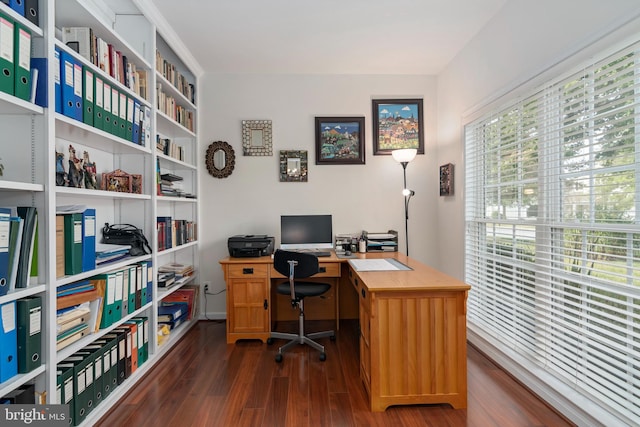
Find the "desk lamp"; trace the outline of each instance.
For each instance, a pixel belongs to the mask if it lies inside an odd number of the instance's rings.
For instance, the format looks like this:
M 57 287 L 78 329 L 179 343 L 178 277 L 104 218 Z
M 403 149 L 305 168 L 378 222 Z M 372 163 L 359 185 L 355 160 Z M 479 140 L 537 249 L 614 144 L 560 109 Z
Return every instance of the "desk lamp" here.
M 417 153 L 417 149 L 400 149 L 392 151 L 392 155 L 395 161 L 401 164 L 403 168 L 404 181 L 404 185 L 402 193 L 405 198 L 404 204 L 405 218 L 406 253 L 407 257 L 409 255 L 408 232 L 408 207 L 410 199 L 415 193 L 414 191 L 407 188 L 406 175 L 406 168 L 409 162 L 413 160 Z

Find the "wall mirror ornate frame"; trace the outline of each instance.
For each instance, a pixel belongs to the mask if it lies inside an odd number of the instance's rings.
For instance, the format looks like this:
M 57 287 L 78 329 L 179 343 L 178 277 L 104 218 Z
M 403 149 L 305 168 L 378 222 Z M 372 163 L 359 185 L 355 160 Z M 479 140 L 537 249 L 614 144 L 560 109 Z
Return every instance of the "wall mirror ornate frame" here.
M 217 178 L 226 178 L 231 174 L 235 166 L 235 153 L 233 147 L 224 141 L 213 141 L 207 149 L 205 161 L 208 172 L 213 176 Z
M 308 157 L 307 150 L 281 150 L 279 163 L 280 169 L 280 182 L 307 182 L 308 174 Z
M 246 156 L 272 156 L 272 124 L 271 120 L 242 120 L 242 127 L 243 154 Z

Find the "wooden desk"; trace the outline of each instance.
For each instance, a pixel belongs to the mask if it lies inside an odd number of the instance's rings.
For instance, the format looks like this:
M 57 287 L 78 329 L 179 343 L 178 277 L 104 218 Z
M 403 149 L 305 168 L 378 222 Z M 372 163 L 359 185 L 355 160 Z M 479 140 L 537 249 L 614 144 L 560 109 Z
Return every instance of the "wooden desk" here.
M 409 271 L 356 272 L 347 264 L 343 266 L 346 278 L 357 294 L 360 329 L 360 375 L 368 393 L 371 411 L 382 411 L 392 405 L 449 403 L 455 408 L 465 408 L 467 403 L 466 332 L 466 297 L 470 286 L 399 253 L 366 253 L 358 256 L 362 258 L 380 258 L 393 257 L 413 269 Z M 227 283 L 227 342 L 248 337 L 266 340 L 269 336 L 269 293 L 272 261 L 270 257 L 241 259 L 228 257 L 221 261 Z M 320 262 L 332 263 L 347 262 L 333 257 Z

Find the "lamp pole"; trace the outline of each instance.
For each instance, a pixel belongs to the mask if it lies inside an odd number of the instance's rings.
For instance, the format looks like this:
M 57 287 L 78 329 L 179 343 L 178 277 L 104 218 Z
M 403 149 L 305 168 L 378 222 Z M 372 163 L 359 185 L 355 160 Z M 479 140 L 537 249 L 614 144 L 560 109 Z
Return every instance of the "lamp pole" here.
M 406 255 L 409 256 L 408 231 L 408 208 L 410 199 L 415 193 L 414 191 L 407 188 L 406 170 L 408 163 L 414 159 L 417 153 L 417 149 L 400 149 L 392 151 L 392 155 L 395 160 L 403 166 L 403 183 L 404 185 L 402 193 L 405 199 L 404 201 L 405 221 L 406 250 Z

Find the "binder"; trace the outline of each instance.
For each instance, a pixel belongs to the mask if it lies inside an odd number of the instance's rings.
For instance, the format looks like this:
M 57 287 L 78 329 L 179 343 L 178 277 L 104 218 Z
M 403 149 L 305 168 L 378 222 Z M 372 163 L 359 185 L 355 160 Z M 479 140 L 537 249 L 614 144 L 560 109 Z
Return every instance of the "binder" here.
M 8 281 L 5 286 L 0 286 L 0 296 L 15 289 L 17 274 L 19 263 L 20 249 L 22 242 L 22 238 L 24 222 L 21 217 L 10 217 L 9 252 L 9 263 L 7 275 L 8 277 Z
M 80 213 L 72 213 L 70 214 L 65 214 L 64 218 L 65 270 L 65 275 L 73 275 L 82 273 L 83 258 L 83 241 L 82 243 L 83 231 L 82 227 L 83 219 L 83 215 Z
M 12 404 L 35 405 L 35 384 L 26 384 L 21 386 L 4 396 L 3 395 L 3 399 L 7 399 L 7 403 Z
M 92 70 L 88 66 L 83 66 L 83 74 L 82 91 L 83 113 L 83 122 L 88 125 L 93 126 L 94 124 L 94 75 Z
M 116 87 L 112 85 L 111 90 L 111 126 L 110 133 L 115 136 L 119 136 L 120 122 L 120 108 L 119 93 Z
M 30 100 L 31 94 L 31 69 L 30 65 L 31 55 L 31 33 L 29 29 L 16 21 L 14 24 L 15 31 L 14 38 L 14 66 L 14 95 L 19 98 L 25 100 Z
M 142 290 L 143 286 L 142 277 L 142 269 L 140 265 L 139 264 L 135 266 L 136 268 L 136 286 L 135 301 L 135 305 L 136 309 L 138 309 L 142 307 Z
M 48 91 L 47 87 L 48 69 L 48 62 L 47 58 L 31 58 L 32 80 L 32 93 L 35 86 L 35 97 L 33 101 L 36 105 L 46 108 L 48 107 Z
M 11 216 L 11 209 L 7 208 L 0 208 L 0 295 L 3 295 L 7 293 L 9 289 L 9 248 L 10 244 Z
M 68 117 L 73 118 L 77 118 L 75 102 L 75 89 L 74 85 L 75 81 L 74 74 L 74 61 L 70 54 L 65 51 L 61 50 L 60 55 L 61 102 L 62 110 L 62 114 Z
M 83 347 L 82 349 L 76 352 L 73 356 L 81 357 L 88 360 L 85 372 L 86 387 L 89 388 L 87 397 L 89 413 L 99 404 L 102 399 L 102 372 L 97 369 L 102 369 L 102 359 L 99 358 L 100 367 L 97 366 L 98 360 L 98 355 L 96 352 Z
M 20 16 L 25 16 L 25 5 L 24 0 L 9 0 L 8 3 L 10 8 L 17 12 Z
M 56 335 L 56 351 L 59 351 L 84 337 L 88 335 L 89 332 L 87 323 L 85 323 L 75 326 L 68 330 Z
M 16 316 L 16 301 L 11 301 L 4 304 L 0 305 L 0 377 L 0 384 L 18 374 L 17 354 L 17 339 Z
M 101 295 L 102 301 L 102 314 L 99 325 L 100 329 L 107 328 L 113 324 L 115 305 L 116 277 L 115 273 L 111 272 L 94 276 L 89 280 L 95 284 L 97 289 L 103 290 L 103 294 Z
M 125 325 L 123 325 L 120 327 L 115 329 L 116 333 L 120 333 L 124 335 L 124 358 L 125 362 L 124 367 L 124 379 L 129 378 L 132 373 L 132 344 L 133 346 L 132 337 L 132 330 Z
M 105 347 L 94 342 L 93 344 L 86 346 L 78 353 L 85 352 L 93 355 L 94 359 L 94 399 L 95 403 L 94 406 L 98 406 L 106 396 L 104 391 L 105 381 L 111 380 L 105 376 L 106 373 L 104 367 L 104 355 Z
M 31 22 L 35 25 L 39 27 L 39 7 L 38 0 L 25 0 L 25 11 L 24 16 Z
M 61 76 L 61 64 L 62 64 L 60 56 L 61 53 L 58 47 L 59 46 L 55 46 L 54 55 L 54 63 L 53 67 L 54 75 L 54 85 L 55 107 L 55 112 L 62 114 L 62 99 Z
M 153 270 L 153 266 L 152 261 L 148 260 L 149 261 L 143 261 L 146 263 L 147 267 L 147 302 L 151 302 L 153 299 L 152 295 L 153 283 L 153 279 L 154 275 Z
M 82 65 L 74 59 L 73 65 L 74 69 L 73 76 L 74 84 L 73 88 L 74 114 L 73 118 L 79 121 L 83 122 L 83 80 Z
M 14 21 L 0 11 L 0 91 L 13 95 L 14 93 L 14 44 L 15 46 L 14 39 L 15 35 L 14 30 Z
M 119 354 L 120 338 L 116 332 L 112 332 L 102 337 L 107 341 L 107 347 L 109 355 L 108 357 L 111 365 L 109 376 L 111 377 L 110 388 L 107 393 L 113 392 L 119 384 Z M 108 353 L 105 351 L 105 355 Z M 106 367 L 106 361 L 105 364 Z
M 111 372 L 111 351 L 110 340 L 102 339 L 98 339 L 91 344 L 85 347 L 86 350 L 96 352 L 96 367 L 98 368 L 95 373 L 96 375 L 96 390 L 100 387 L 99 392 L 101 396 L 102 400 L 110 394 L 112 377 Z M 98 358 L 100 358 L 100 362 L 98 362 Z
M 137 282 L 138 278 L 136 272 L 136 265 L 131 265 L 126 267 L 129 277 L 129 283 L 128 292 L 125 294 L 128 301 L 128 310 L 127 314 L 131 314 L 137 310 L 136 303 L 136 296 Z
M 136 99 L 134 99 L 134 104 L 132 122 L 132 142 L 141 145 L 140 136 L 140 118 L 139 120 L 140 114 L 140 102 Z
M 73 367 L 73 363 L 64 363 L 62 362 L 57 364 L 56 368 L 57 370 L 57 381 L 61 386 L 61 394 L 59 402 L 63 404 L 69 405 L 69 417 L 70 415 L 69 425 L 77 425 L 75 417 L 74 382 Z
M 56 239 L 56 276 L 57 278 L 61 277 L 65 275 L 65 258 L 64 221 L 64 215 L 56 215 L 56 227 L 55 231 Z
M 114 332 L 117 337 L 117 385 L 120 385 L 128 377 L 127 364 L 127 331 L 119 329 L 114 329 L 113 333 Z
M 88 357 L 86 358 L 80 355 L 72 355 L 57 366 L 66 367 L 72 366 L 73 372 L 73 381 L 74 419 L 75 425 L 81 424 L 86 417 L 93 408 L 93 372 L 89 373 L 90 385 L 88 381 L 87 369 L 92 360 Z
M 134 99 L 127 96 L 126 98 L 127 102 L 126 115 L 126 130 L 124 138 L 128 141 L 133 141 L 133 137 L 134 105 Z
M 36 249 L 37 223 L 37 211 L 35 207 L 17 207 L 15 210 L 16 215 L 23 219 L 24 223 L 22 237 L 22 241 L 20 247 L 20 255 L 16 276 L 15 288 L 23 288 L 28 286 L 32 263 Z
M 112 94 L 110 83 L 109 85 L 106 80 L 103 80 L 103 111 L 104 113 L 103 126 L 102 130 L 108 133 L 111 133 L 112 125 Z
M 139 265 L 141 269 L 141 307 L 147 304 L 151 300 L 147 298 L 148 285 L 147 287 L 148 281 L 148 266 L 146 262 L 140 262 Z
M 94 111 L 94 122 L 93 126 L 100 130 L 104 130 L 104 107 L 103 103 L 104 95 L 104 84 L 102 78 L 95 74 L 95 88 Z
M 96 267 L 96 211 L 92 208 L 87 208 L 82 214 L 82 271 L 84 272 L 94 270 Z
M 167 323 L 172 322 L 178 319 L 188 312 L 188 305 L 181 303 L 177 303 L 173 304 L 163 304 L 158 307 L 158 322 Z
M 115 282 L 115 303 L 113 311 L 113 319 L 112 324 L 116 323 L 122 319 L 122 312 L 124 280 L 124 274 L 123 270 L 119 270 L 115 272 L 116 281 Z
M 130 339 L 127 357 L 131 359 L 131 369 L 130 374 L 133 374 L 137 370 L 138 366 L 138 331 L 137 322 L 133 321 L 128 321 L 122 324 L 123 329 L 128 329 L 128 338 Z
M 124 139 L 126 138 L 127 124 L 127 96 L 125 93 L 119 92 L 119 123 L 118 136 Z
M 123 295 L 121 307 L 121 317 L 125 317 L 130 313 L 129 302 L 128 304 L 129 298 L 130 279 L 129 268 L 125 267 L 122 271 L 123 271 Z
M 17 336 L 18 370 L 19 373 L 28 373 L 41 365 L 41 337 L 42 315 L 42 299 L 38 296 L 34 296 L 17 300 Z

